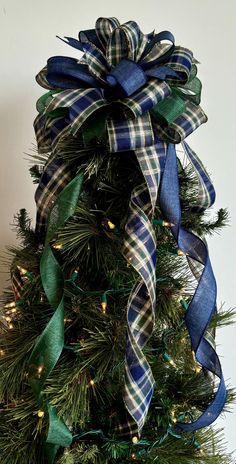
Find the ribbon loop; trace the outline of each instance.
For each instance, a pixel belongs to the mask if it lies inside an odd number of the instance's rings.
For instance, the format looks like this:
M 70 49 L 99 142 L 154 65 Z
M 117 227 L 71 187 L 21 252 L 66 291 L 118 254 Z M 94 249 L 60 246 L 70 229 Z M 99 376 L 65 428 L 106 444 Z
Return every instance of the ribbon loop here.
M 117 18 L 113 17 L 107 18 L 101 17 L 96 20 L 95 28 L 97 36 L 104 51 L 106 50 L 107 46 L 107 44 L 112 33 L 115 28 L 119 27 L 120 23 Z
M 123 59 L 111 72 L 107 74 L 106 79 L 109 85 L 113 87 L 118 85 L 122 92 L 124 97 L 132 95 L 136 91 L 140 89 L 146 82 L 147 78 L 141 67 L 132 61 L 127 59 Z

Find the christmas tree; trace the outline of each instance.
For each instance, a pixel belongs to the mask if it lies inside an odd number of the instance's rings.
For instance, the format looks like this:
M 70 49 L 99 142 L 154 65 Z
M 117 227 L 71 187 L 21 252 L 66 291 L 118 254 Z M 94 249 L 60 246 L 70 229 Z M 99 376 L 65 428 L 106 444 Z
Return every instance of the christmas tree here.
M 30 157 L 30 173 L 37 187 L 35 196 L 37 212 L 35 229 L 25 209 L 21 209 L 13 219 L 20 245 L 9 248 L 11 285 L 2 296 L 0 359 L 1 378 L 0 464 L 100 464 L 125 463 L 191 464 L 195 463 L 228 464 L 234 460 L 225 449 L 223 432 L 211 426 L 220 414 L 229 408 L 235 397 L 234 390 L 225 384 L 215 344 L 216 328 L 233 323 L 234 311 L 217 308 L 215 279 L 205 238 L 228 223 L 228 211 L 222 207 L 212 218 L 211 209 L 215 199 L 215 192 L 209 175 L 197 155 L 186 142 L 186 137 L 208 120 L 201 106 L 201 82 L 197 76 L 198 62 L 189 49 L 175 44 L 174 36 L 168 31 L 144 34 L 134 20 L 122 24 L 115 18 L 98 18 L 94 29 L 80 31 L 79 40 L 68 37 L 62 40 L 82 53 L 81 59 L 61 56 L 51 57 L 36 77 L 37 82 L 48 91 L 37 101 L 38 114 L 34 122 L 38 150 Z

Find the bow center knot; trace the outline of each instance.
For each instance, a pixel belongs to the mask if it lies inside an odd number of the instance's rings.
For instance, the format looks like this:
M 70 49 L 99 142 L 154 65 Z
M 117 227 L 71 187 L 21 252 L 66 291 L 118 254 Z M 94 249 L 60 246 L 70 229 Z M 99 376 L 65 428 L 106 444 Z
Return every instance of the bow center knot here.
M 145 74 L 140 65 L 129 59 L 124 58 L 120 61 L 111 72 L 106 75 L 106 81 L 110 87 L 114 88 L 120 93 L 122 97 L 129 97 L 141 87 L 146 84 L 147 78 Z

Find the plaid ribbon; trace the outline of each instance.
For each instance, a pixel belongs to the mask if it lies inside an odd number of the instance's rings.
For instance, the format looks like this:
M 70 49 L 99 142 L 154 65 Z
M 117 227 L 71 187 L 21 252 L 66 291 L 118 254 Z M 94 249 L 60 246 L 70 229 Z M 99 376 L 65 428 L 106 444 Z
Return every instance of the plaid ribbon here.
M 40 181 L 35 193 L 35 199 L 37 207 L 36 224 L 35 231 L 37 235 L 39 243 L 43 243 L 45 236 L 46 228 L 49 214 L 54 204 L 57 199 L 59 194 L 72 178 L 72 174 L 66 163 L 60 158 L 57 158 L 47 163 L 41 176 Z
M 214 201 L 214 189 L 198 157 L 183 140 L 208 119 L 199 104 L 201 89 L 192 52 L 182 46 L 175 46 L 173 35 L 167 31 L 156 34 L 143 34 L 137 24 L 133 20 L 121 25 L 116 18 L 98 18 L 94 30 L 80 31 L 79 40 L 68 37 L 64 42 L 83 52 L 82 60 L 64 57 L 52 57 L 36 78 L 39 84 L 50 91 L 38 101 L 39 112 L 34 124 L 39 153 L 53 152 L 55 158 L 46 167 L 36 194 L 37 210 L 37 227 L 39 232 L 46 227 L 48 210 L 61 189 L 68 181 L 71 175 L 56 156 L 56 148 L 62 136 L 74 136 L 92 114 L 104 106 L 108 110 L 105 126 L 110 152 L 134 150 L 144 177 L 145 183 L 132 192 L 122 252 L 127 261 L 134 267 L 140 276 L 130 295 L 127 310 L 127 326 L 124 398 L 127 419 L 118 429 L 123 435 L 141 433 L 153 393 L 155 382 L 151 369 L 143 353 L 143 349 L 151 335 L 155 321 L 156 285 L 155 275 L 156 255 L 156 243 L 152 223 L 161 177 L 165 166 L 168 143 L 182 143 L 187 155 L 199 179 L 199 194 L 194 206 L 198 210 L 204 209 Z M 165 103 L 169 97 L 174 108 L 173 117 L 165 118 Z M 189 263 L 197 279 L 201 274 L 201 270 L 190 259 Z M 118 105 L 122 111 L 122 117 L 116 115 L 115 109 Z M 167 39 L 171 44 L 162 43 Z
M 142 351 L 152 333 L 155 321 L 156 287 L 156 241 L 152 223 L 159 185 L 166 152 L 166 143 L 156 140 L 154 145 L 148 148 L 144 147 L 135 151 L 146 182 L 132 192 L 130 203 L 130 209 L 125 230 L 125 238 L 123 248 L 123 255 L 139 274 L 141 279 L 135 286 L 129 297 L 127 312 L 127 328 L 125 370 L 125 378 L 124 399 L 128 412 L 138 426 L 138 433 L 141 433 L 152 397 L 155 383 L 151 369 Z M 134 425 L 129 418 L 126 428 L 134 431 Z

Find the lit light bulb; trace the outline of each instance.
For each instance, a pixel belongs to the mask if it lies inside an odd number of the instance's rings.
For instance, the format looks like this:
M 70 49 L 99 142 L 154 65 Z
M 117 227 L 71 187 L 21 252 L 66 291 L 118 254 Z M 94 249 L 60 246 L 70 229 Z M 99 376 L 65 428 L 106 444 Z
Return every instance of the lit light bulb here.
M 43 418 L 45 414 L 43 410 L 39 410 L 37 413 L 37 414 L 39 418 Z
M 13 330 L 12 329 L 14 328 L 13 324 L 9 324 L 9 329 Z
M 104 293 L 101 298 L 102 302 L 101 300 L 101 305 L 102 313 L 105 314 L 107 309 L 107 298 L 106 293 Z
M 28 270 L 20 266 L 17 266 L 18 269 L 22 275 L 24 275 L 28 273 Z
M 163 221 L 163 224 L 161 224 L 165 227 L 172 227 L 175 225 L 172 223 L 167 221 Z
M 200 373 L 202 369 L 201 366 L 196 366 L 195 371 L 198 375 Z
M 15 307 L 14 307 L 11 309 L 11 313 L 16 313 L 17 312 L 17 308 Z
M 91 386 L 94 386 L 95 382 L 92 378 L 89 383 Z
M 180 249 L 177 250 L 177 255 L 179 256 L 183 256 L 186 254 Z
M 114 225 L 109 219 L 107 223 L 108 225 L 111 230 L 115 229 L 116 225 L 115 227 L 115 223 Z
M 105 314 L 106 312 L 107 307 L 107 303 L 106 302 L 102 302 L 101 305 L 102 309 L 102 313 Z
M 12 308 L 16 307 L 16 305 L 15 301 L 13 301 L 9 303 L 4 306 L 6 308 Z
M 57 250 L 59 250 L 63 248 L 63 245 L 59 243 L 60 244 L 53 244 L 52 247 Z
M 11 322 L 12 319 L 10 318 L 12 317 L 6 316 L 5 319 L 7 322 Z
M 38 374 L 41 374 L 43 370 L 43 366 L 39 366 L 37 369 Z
M 4 356 L 5 353 L 3 349 L 0 349 L 0 355 L 3 356 Z
M 132 441 L 134 444 L 138 443 L 138 437 L 136 436 L 135 435 L 132 439 Z

